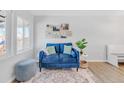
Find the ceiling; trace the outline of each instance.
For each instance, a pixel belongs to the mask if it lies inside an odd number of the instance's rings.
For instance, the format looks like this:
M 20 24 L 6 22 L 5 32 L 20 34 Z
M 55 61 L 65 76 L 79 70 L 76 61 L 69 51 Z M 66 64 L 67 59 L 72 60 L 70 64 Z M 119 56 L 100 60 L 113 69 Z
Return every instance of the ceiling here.
M 32 15 L 37 16 L 71 16 L 69 15 L 74 16 L 89 15 L 124 15 L 124 11 L 122 10 L 29 10 Z

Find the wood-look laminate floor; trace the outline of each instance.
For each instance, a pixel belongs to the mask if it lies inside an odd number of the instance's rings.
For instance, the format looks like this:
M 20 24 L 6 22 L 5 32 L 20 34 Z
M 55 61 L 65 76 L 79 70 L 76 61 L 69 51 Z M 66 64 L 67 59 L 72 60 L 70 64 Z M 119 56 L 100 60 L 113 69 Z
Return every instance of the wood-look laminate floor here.
M 110 64 L 101 62 L 89 62 L 89 69 L 93 72 L 94 76 L 98 78 L 97 83 L 124 83 L 124 62 L 123 64 L 119 64 L 119 68 L 115 67 Z

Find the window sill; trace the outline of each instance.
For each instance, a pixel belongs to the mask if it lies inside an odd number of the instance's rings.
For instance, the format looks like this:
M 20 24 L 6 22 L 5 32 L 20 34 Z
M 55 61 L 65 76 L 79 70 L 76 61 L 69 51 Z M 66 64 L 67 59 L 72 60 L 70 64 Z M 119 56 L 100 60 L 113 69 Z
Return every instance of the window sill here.
M 34 49 L 30 48 L 26 48 L 28 49 L 22 50 L 17 52 L 16 55 L 21 55 L 22 54 L 30 51 Z

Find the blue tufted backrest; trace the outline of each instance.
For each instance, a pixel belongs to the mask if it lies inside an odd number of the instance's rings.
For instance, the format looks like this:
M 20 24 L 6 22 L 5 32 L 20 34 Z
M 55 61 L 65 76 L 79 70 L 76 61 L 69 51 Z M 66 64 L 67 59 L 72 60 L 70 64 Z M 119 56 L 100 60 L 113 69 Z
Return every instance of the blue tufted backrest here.
M 71 43 L 48 43 L 47 42 L 46 47 L 49 46 L 55 46 L 55 49 L 57 53 L 63 53 L 64 49 L 64 45 L 65 45 L 69 46 L 73 44 Z

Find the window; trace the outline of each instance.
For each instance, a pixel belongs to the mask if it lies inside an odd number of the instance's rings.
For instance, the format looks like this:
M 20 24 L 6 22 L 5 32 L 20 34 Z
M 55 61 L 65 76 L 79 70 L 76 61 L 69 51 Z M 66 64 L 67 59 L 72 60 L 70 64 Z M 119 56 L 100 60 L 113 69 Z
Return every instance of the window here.
M 4 56 L 6 53 L 6 23 L 5 20 L 6 22 L 5 18 L 6 20 L 5 16 L 3 16 L 0 10 L 1 15 L 0 13 L 0 56 Z
M 22 19 L 18 17 L 17 20 L 17 51 L 21 51 L 23 48 L 23 20 Z
M 30 39 L 31 34 L 30 31 L 30 27 L 28 21 L 20 17 L 17 17 L 17 52 L 21 52 L 26 50 L 30 48 L 31 46 L 31 45 L 30 42 L 31 44 Z
M 24 21 L 24 26 L 25 24 L 24 31 L 24 44 L 25 42 L 24 47 L 26 48 L 30 48 L 30 34 L 29 25 L 27 21 Z

